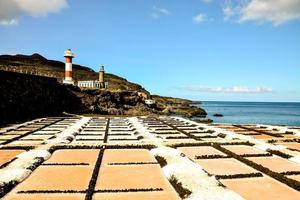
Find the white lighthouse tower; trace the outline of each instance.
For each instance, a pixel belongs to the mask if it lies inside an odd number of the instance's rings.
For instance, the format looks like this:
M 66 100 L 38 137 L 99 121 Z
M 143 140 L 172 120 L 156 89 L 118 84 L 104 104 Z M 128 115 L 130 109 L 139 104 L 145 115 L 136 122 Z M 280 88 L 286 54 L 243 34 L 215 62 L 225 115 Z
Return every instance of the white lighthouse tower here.
M 67 49 L 69 50 L 66 50 L 64 54 L 65 60 L 65 80 L 64 78 L 63 83 L 68 84 L 70 84 L 74 85 L 73 77 L 72 64 L 72 60 L 75 56 L 74 55 L 71 51 L 71 49 Z

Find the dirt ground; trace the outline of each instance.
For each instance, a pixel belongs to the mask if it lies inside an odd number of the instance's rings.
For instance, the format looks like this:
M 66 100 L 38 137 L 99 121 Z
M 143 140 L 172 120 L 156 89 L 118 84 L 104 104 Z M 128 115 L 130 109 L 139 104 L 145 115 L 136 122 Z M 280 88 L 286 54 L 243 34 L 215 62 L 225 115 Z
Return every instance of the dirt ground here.
M 296 200 L 300 199 L 300 193 L 293 189 L 292 189 L 285 185 L 273 179 L 272 179 L 264 177 L 260 178 L 249 178 L 237 179 L 225 180 L 221 180 L 222 183 L 229 188 L 238 193 L 243 197 L 248 200 L 256 200 L 260 199 L 269 200 Z

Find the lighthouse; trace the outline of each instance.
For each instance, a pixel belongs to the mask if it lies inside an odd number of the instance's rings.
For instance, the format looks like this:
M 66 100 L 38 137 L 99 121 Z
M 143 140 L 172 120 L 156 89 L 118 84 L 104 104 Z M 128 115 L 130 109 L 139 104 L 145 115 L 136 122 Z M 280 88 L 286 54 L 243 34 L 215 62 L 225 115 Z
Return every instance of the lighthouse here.
M 106 77 L 105 73 L 104 66 L 102 65 L 100 65 L 99 73 L 99 77 L 98 80 L 90 80 L 78 81 L 77 85 L 79 85 L 77 86 L 81 88 L 85 88 L 102 89 L 107 89 L 108 87 L 108 82 L 105 82 Z
M 71 49 L 67 49 L 69 50 L 66 50 L 64 54 L 65 60 L 65 80 L 64 78 L 63 83 L 67 84 L 71 84 L 74 85 L 73 77 L 72 66 L 72 59 L 74 58 L 74 54 L 71 51 Z
M 105 88 L 105 76 L 104 65 L 101 65 L 100 68 L 99 74 L 99 78 L 100 88 Z

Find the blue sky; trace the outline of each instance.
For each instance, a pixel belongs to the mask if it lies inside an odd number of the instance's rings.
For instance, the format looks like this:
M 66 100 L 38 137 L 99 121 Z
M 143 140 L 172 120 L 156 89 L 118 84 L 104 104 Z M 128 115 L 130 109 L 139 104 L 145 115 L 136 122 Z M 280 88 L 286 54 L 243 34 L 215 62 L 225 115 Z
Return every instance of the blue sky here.
M 25 0 L 21 1 L 13 0 L 0 0 L 0 54 L 31 54 L 37 52 L 50 59 L 63 60 L 63 51 L 68 48 L 72 49 L 76 55 L 74 62 L 98 70 L 100 64 L 104 64 L 108 72 L 116 74 L 142 85 L 153 94 L 190 98 L 196 100 L 272 101 L 300 101 L 300 0 L 274 0 L 267 3 L 263 0 L 142 0 L 91 0 L 87 1 L 77 0 Z

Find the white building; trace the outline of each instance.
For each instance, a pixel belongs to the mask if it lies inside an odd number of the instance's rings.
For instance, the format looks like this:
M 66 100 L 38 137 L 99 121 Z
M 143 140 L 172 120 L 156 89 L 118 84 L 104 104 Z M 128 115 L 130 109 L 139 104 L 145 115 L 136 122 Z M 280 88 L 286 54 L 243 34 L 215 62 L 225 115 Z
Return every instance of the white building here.
M 145 102 L 145 104 L 150 105 L 154 105 L 156 103 L 155 100 L 151 99 L 146 99 Z
M 108 82 L 105 82 L 105 74 L 104 67 L 102 64 L 100 67 L 99 76 L 99 80 L 90 80 L 82 81 L 78 81 L 78 87 L 83 88 L 88 88 L 103 89 L 107 89 L 108 87 Z
M 87 88 L 100 88 L 100 82 L 95 80 L 96 81 L 92 80 L 87 80 L 89 81 L 78 81 L 78 87 Z

